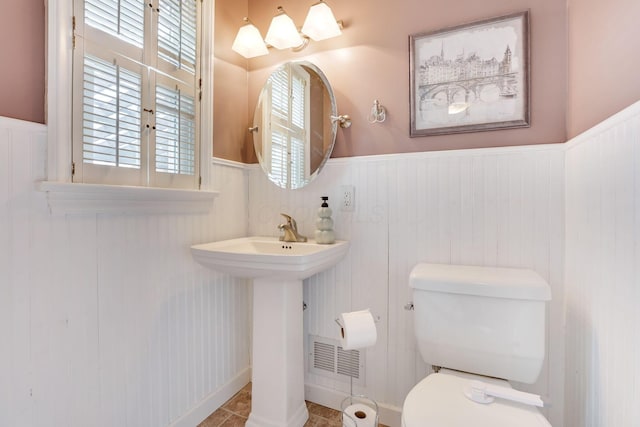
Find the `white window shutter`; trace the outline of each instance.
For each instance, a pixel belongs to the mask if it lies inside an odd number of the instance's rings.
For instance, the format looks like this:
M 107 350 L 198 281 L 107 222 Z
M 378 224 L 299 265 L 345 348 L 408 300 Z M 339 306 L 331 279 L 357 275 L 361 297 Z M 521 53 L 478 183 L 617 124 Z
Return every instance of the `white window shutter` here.
M 197 187 L 199 171 L 198 91 L 199 67 L 199 2 L 192 0 L 75 0 L 76 48 L 74 55 L 74 160 L 78 174 L 74 181 L 111 184 L 149 185 L 153 186 L 191 188 Z
M 195 147 L 195 104 L 192 97 L 181 93 L 180 89 L 171 89 L 158 85 L 156 89 L 156 162 L 155 171 L 159 172 L 194 175 Z
M 134 168 L 139 169 L 141 165 L 140 149 L 141 145 L 141 76 L 113 64 L 87 54 L 84 59 L 83 122 L 83 159 L 85 163 Z
M 182 1 L 180 0 L 160 0 L 159 6 L 160 10 L 158 21 L 158 57 L 179 69 L 182 69 L 195 74 L 196 62 L 197 28 L 197 6 L 195 1 L 191 0 Z
M 104 32 L 120 38 L 138 47 L 143 47 L 144 39 L 144 20 L 145 2 L 138 0 L 85 0 L 85 13 L 84 15 L 86 24 Z

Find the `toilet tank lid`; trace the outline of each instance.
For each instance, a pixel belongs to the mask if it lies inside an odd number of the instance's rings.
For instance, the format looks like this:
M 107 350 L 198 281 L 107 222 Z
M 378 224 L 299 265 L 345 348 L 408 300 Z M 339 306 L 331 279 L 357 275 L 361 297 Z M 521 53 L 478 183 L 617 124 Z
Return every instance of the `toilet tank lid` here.
M 490 267 L 419 263 L 412 269 L 410 276 L 410 288 L 438 292 L 513 299 L 547 301 L 551 299 L 551 293 L 549 285 L 537 272 L 528 269 Z

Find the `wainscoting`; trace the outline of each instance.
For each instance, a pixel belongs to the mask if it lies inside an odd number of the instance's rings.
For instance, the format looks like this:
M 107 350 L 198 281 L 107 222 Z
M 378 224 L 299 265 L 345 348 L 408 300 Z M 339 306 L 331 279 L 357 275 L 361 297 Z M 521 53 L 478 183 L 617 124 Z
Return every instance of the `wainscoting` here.
M 44 194 L 35 190 L 35 182 L 45 179 L 46 151 L 46 126 L 0 117 L 0 338 L 0 426 L 126 427 L 195 426 L 250 381 L 250 285 L 204 269 L 192 260 L 189 249 L 192 244 L 246 235 L 246 173 L 242 167 L 214 163 L 211 180 L 225 189 L 216 200 L 208 214 L 111 214 L 51 215 Z
M 640 359 L 640 268 L 640 102 L 628 108 L 567 143 L 566 158 L 566 418 L 566 427 L 600 427 L 635 426 L 640 424 L 640 371 L 638 363 Z
M 338 238 L 351 241 L 350 254 L 334 268 L 305 281 L 305 334 L 338 339 L 338 329 L 334 321 L 339 313 L 368 308 L 379 318 L 377 344 L 365 352 L 365 386 L 354 386 L 355 392 L 367 395 L 381 403 L 381 422 L 393 426 L 400 426 L 400 410 L 407 392 L 430 370 L 422 361 L 415 344 L 412 314 L 402 307 L 411 300 L 408 284 L 409 272 L 417 262 L 450 263 L 533 268 L 551 283 L 553 300 L 549 306 L 547 328 L 547 359 L 539 380 L 535 385 L 518 387 L 541 394 L 548 404 L 546 414 L 554 426 L 562 426 L 564 341 L 563 329 L 564 197 L 564 154 L 562 145 L 539 146 L 435 152 L 337 159 L 330 159 L 319 178 L 302 190 L 283 191 L 268 182 L 258 167 L 252 167 L 249 182 L 249 233 L 261 235 L 277 235 L 281 212 L 293 214 L 303 235 L 313 236 L 316 214 L 323 195 L 328 195 Z M 307 399 L 336 409 L 349 387 L 349 382 L 307 373 Z M 343 212 L 339 206 L 341 185 L 353 185 L 355 189 L 355 212 Z M 308 362 L 311 349 L 307 341 L 306 356 Z
M 640 104 L 636 104 L 564 145 L 554 145 L 420 153 L 330 160 L 321 176 L 304 190 L 284 192 L 266 181 L 258 167 L 215 161 L 210 179 L 221 193 L 208 214 L 116 214 L 50 215 L 45 195 L 34 190 L 34 183 L 45 178 L 46 126 L 0 117 L 0 425 L 27 427 L 43 426 L 195 426 L 249 381 L 251 296 L 249 284 L 205 270 L 192 261 L 188 249 L 191 244 L 252 234 L 277 235 L 280 211 L 294 215 L 303 234 L 312 235 L 321 195 L 329 195 L 338 237 L 352 242 L 349 254 L 338 266 L 305 281 L 305 334 L 338 339 L 335 317 L 341 312 L 369 307 L 378 318 L 379 343 L 364 353 L 364 384 L 354 388 L 381 403 L 383 423 L 397 427 L 401 405 L 408 390 L 429 371 L 416 351 L 411 313 L 402 308 L 411 298 L 407 282 L 410 269 L 419 261 L 533 268 L 551 283 L 553 298 L 548 311 L 547 360 L 538 383 L 521 388 L 544 395 L 547 415 L 554 427 L 609 427 L 638 424 L 640 379 L 637 361 L 640 357 L 639 271 L 640 257 Z M 306 378 L 307 399 L 335 409 L 349 388 L 349 382 L 309 373 Z M 345 212 L 339 209 L 340 185 L 355 186 L 355 212 Z

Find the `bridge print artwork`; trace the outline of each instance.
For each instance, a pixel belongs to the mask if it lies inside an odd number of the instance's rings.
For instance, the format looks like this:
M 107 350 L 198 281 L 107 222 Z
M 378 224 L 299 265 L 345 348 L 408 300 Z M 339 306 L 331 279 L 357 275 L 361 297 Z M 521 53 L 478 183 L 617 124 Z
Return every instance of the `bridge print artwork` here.
M 525 11 L 509 15 L 476 22 L 433 32 L 410 35 L 410 45 L 411 137 L 494 130 L 529 126 L 529 12 Z

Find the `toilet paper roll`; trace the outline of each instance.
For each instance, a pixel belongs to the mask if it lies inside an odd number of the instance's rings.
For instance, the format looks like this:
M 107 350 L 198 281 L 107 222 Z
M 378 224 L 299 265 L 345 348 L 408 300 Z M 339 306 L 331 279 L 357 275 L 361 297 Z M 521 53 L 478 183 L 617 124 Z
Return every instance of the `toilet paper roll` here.
M 344 313 L 340 314 L 341 328 L 341 337 L 340 344 L 344 350 L 350 350 L 363 348 L 372 346 L 376 343 L 377 337 L 377 333 L 375 323 L 373 317 L 368 309 L 366 310 Z
M 376 427 L 376 411 L 372 408 L 364 404 L 357 403 L 351 405 L 344 409 L 342 418 L 343 418 L 343 427 Z

